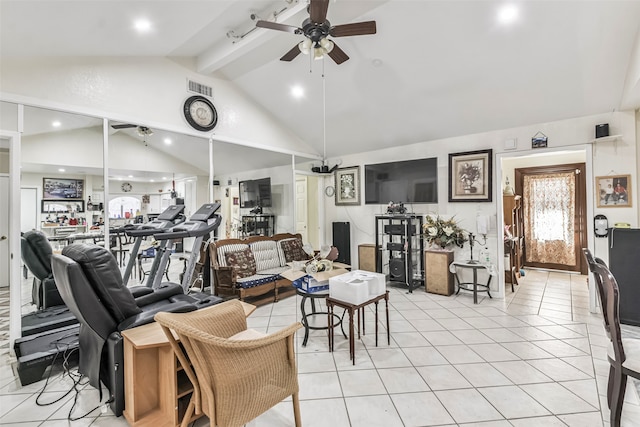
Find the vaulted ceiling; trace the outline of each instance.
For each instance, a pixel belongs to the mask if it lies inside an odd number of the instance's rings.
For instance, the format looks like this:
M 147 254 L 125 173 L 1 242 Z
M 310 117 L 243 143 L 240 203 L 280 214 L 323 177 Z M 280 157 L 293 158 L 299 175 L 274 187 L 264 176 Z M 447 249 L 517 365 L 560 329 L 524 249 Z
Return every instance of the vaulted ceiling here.
M 351 59 L 339 66 L 330 60 L 310 61 L 308 56 L 300 55 L 290 63 L 277 60 L 304 36 L 262 29 L 253 30 L 252 14 L 265 19 L 299 26 L 307 15 L 305 0 L 171 1 L 1 1 L 0 6 L 0 56 L 158 56 L 178 59 L 193 58 L 198 72 L 228 79 L 300 137 L 322 153 L 325 140 L 327 156 L 331 156 L 612 111 L 640 107 L 637 34 L 640 24 L 640 1 L 544 1 L 526 0 L 502 1 L 330 0 L 328 18 L 333 25 L 368 20 L 377 21 L 377 34 L 335 39 Z M 517 8 L 517 16 L 509 25 L 499 22 L 498 13 L 508 3 Z M 133 21 L 139 18 L 149 19 L 150 32 L 140 35 L 133 30 Z M 297 100 L 289 93 L 298 84 L 305 94 Z

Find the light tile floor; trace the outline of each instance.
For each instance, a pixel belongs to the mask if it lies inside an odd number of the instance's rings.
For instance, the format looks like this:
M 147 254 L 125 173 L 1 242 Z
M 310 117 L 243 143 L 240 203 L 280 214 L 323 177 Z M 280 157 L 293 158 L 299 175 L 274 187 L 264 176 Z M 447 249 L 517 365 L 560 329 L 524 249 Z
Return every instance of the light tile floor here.
M 418 289 L 410 294 L 400 287 L 390 287 L 391 346 L 386 344 L 384 315 L 380 319 L 380 345 L 375 347 L 373 313 L 367 313 L 366 335 L 356 342 L 356 365 L 350 363 L 347 340 L 337 333 L 335 353 L 328 352 L 326 331 L 312 331 L 307 347 L 301 347 L 303 333 L 299 333 L 297 350 L 302 420 L 305 427 L 324 426 L 482 426 L 486 427 L 573 426 L 609 426 L 605 393 L 609 366 L 606 357 L 607 341 L 600 316 L 588 313 L 587 276 L 528 270 L 514 293 L 507 291 L 506 299 L 481 298 L 478 305 L 473 305 L 471 293 L 448 297 L 430 294 Z M 0 336 L 2 348 L 0 375 L 0 425 L 43 426 L 74 425 L 109 426 L 128 425 L 123 417 L 117 418 L 108 410 L 95 410 L 82 420 L 69 423 L 67 418 L 75 393 L 69 394 L 52 406 L 36 406 L 36 401 L 52 402 L 71 388 L 71 379 L 56 371 L 41 397 L 45 381 L 22 387 L 10 367 L 13 360 L 6 352 L 8 296 L 0 293 Z M 249 326 L 264 332 L 272 332 L 299 319 L 299 297 L 292 297 L 273 304 L 260 307 L 248 319 Z M 290 400 L 285 400 L 247 426 L 293 426 L 293 414 Z M 623 427 L 640 426 L 640 402 L 634 381 L 630 379 L 623 409 Z M 72 415 L 77 417 L 99 405 L 98 392 L 90 386 L 81 386 L 77 406 Z M 199 427 L 210 425 L 204 417 L 194 424 Z M 626 333 L 640 337 L 635 328 L 625 328 Z

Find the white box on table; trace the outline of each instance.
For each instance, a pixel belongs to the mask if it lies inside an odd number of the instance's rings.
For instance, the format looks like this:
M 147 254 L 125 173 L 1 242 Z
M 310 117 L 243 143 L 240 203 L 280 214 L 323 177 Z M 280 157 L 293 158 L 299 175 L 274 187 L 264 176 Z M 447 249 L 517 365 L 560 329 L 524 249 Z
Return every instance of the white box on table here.
M 385 275 L 383 274 L 359 270 L 355 270 L 329 279 L 329 283 L 330 297 L 342 301 L 354 304 L 360 304 L 382 294 L 386 291 L 386 282 Z

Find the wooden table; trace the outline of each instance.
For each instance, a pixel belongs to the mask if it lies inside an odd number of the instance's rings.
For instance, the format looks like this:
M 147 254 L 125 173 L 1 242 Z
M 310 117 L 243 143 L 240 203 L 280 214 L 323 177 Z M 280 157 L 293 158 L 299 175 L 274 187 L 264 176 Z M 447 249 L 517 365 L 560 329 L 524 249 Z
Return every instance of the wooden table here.
M 179 425 L 183 416 L 193 388 L 191 383 L 182 369 L 160 325 L 156 322 L 123 331 L 124 352 L 125 409 L 123 414 L 128 423 L 132 426 L 150 426 L 155 427 Z M 243 307 L 248 317 L 257 307 L 243 302 Z M 201 309 L 201 311 L 214 310 L 216 305 Z
M 364 307 L 372 303 L 375 303 L 375 321 L 376 347 L 378 344 L 378 304 L 380 300 L 385 299 L 386 319 L 388 345 L 390 345 L 389 313 L 388 309 L 389 291 L 386 292 L 358 305 L 328 297 L 326 301 L 328 310 L 329 338 L 329 349 L 332 353 L 334 349 L 334 332 L 333 334 L 334 305 L 343 308 L 349 313 L 349 336 L 350 358 L 355 366 L 355 340 L 354 321 L 353 316 L 356 311 L 358 312 L 358 340 L 360 337 L 360 313 L 362 310 L 362 334 L 365 335 L 365 330 Z

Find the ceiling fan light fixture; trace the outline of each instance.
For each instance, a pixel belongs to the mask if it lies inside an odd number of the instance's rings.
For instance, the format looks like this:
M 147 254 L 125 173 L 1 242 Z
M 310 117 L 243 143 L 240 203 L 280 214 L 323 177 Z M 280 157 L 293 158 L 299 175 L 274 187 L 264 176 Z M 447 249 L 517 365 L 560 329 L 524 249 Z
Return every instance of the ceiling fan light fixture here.
M 299 50 L 300 48 L 301 53 L 305 54 L 309 54 L 312 45 L 312 41 L 310 39 L 306 38 L 306 39 L 298 44 Z
M 324 50 L 327 54 L 332 51 L 334 47 L 334 43 L 332 41 L 325 38 L 324 38 L 319 41 L 320 46 L 324 49 Z

